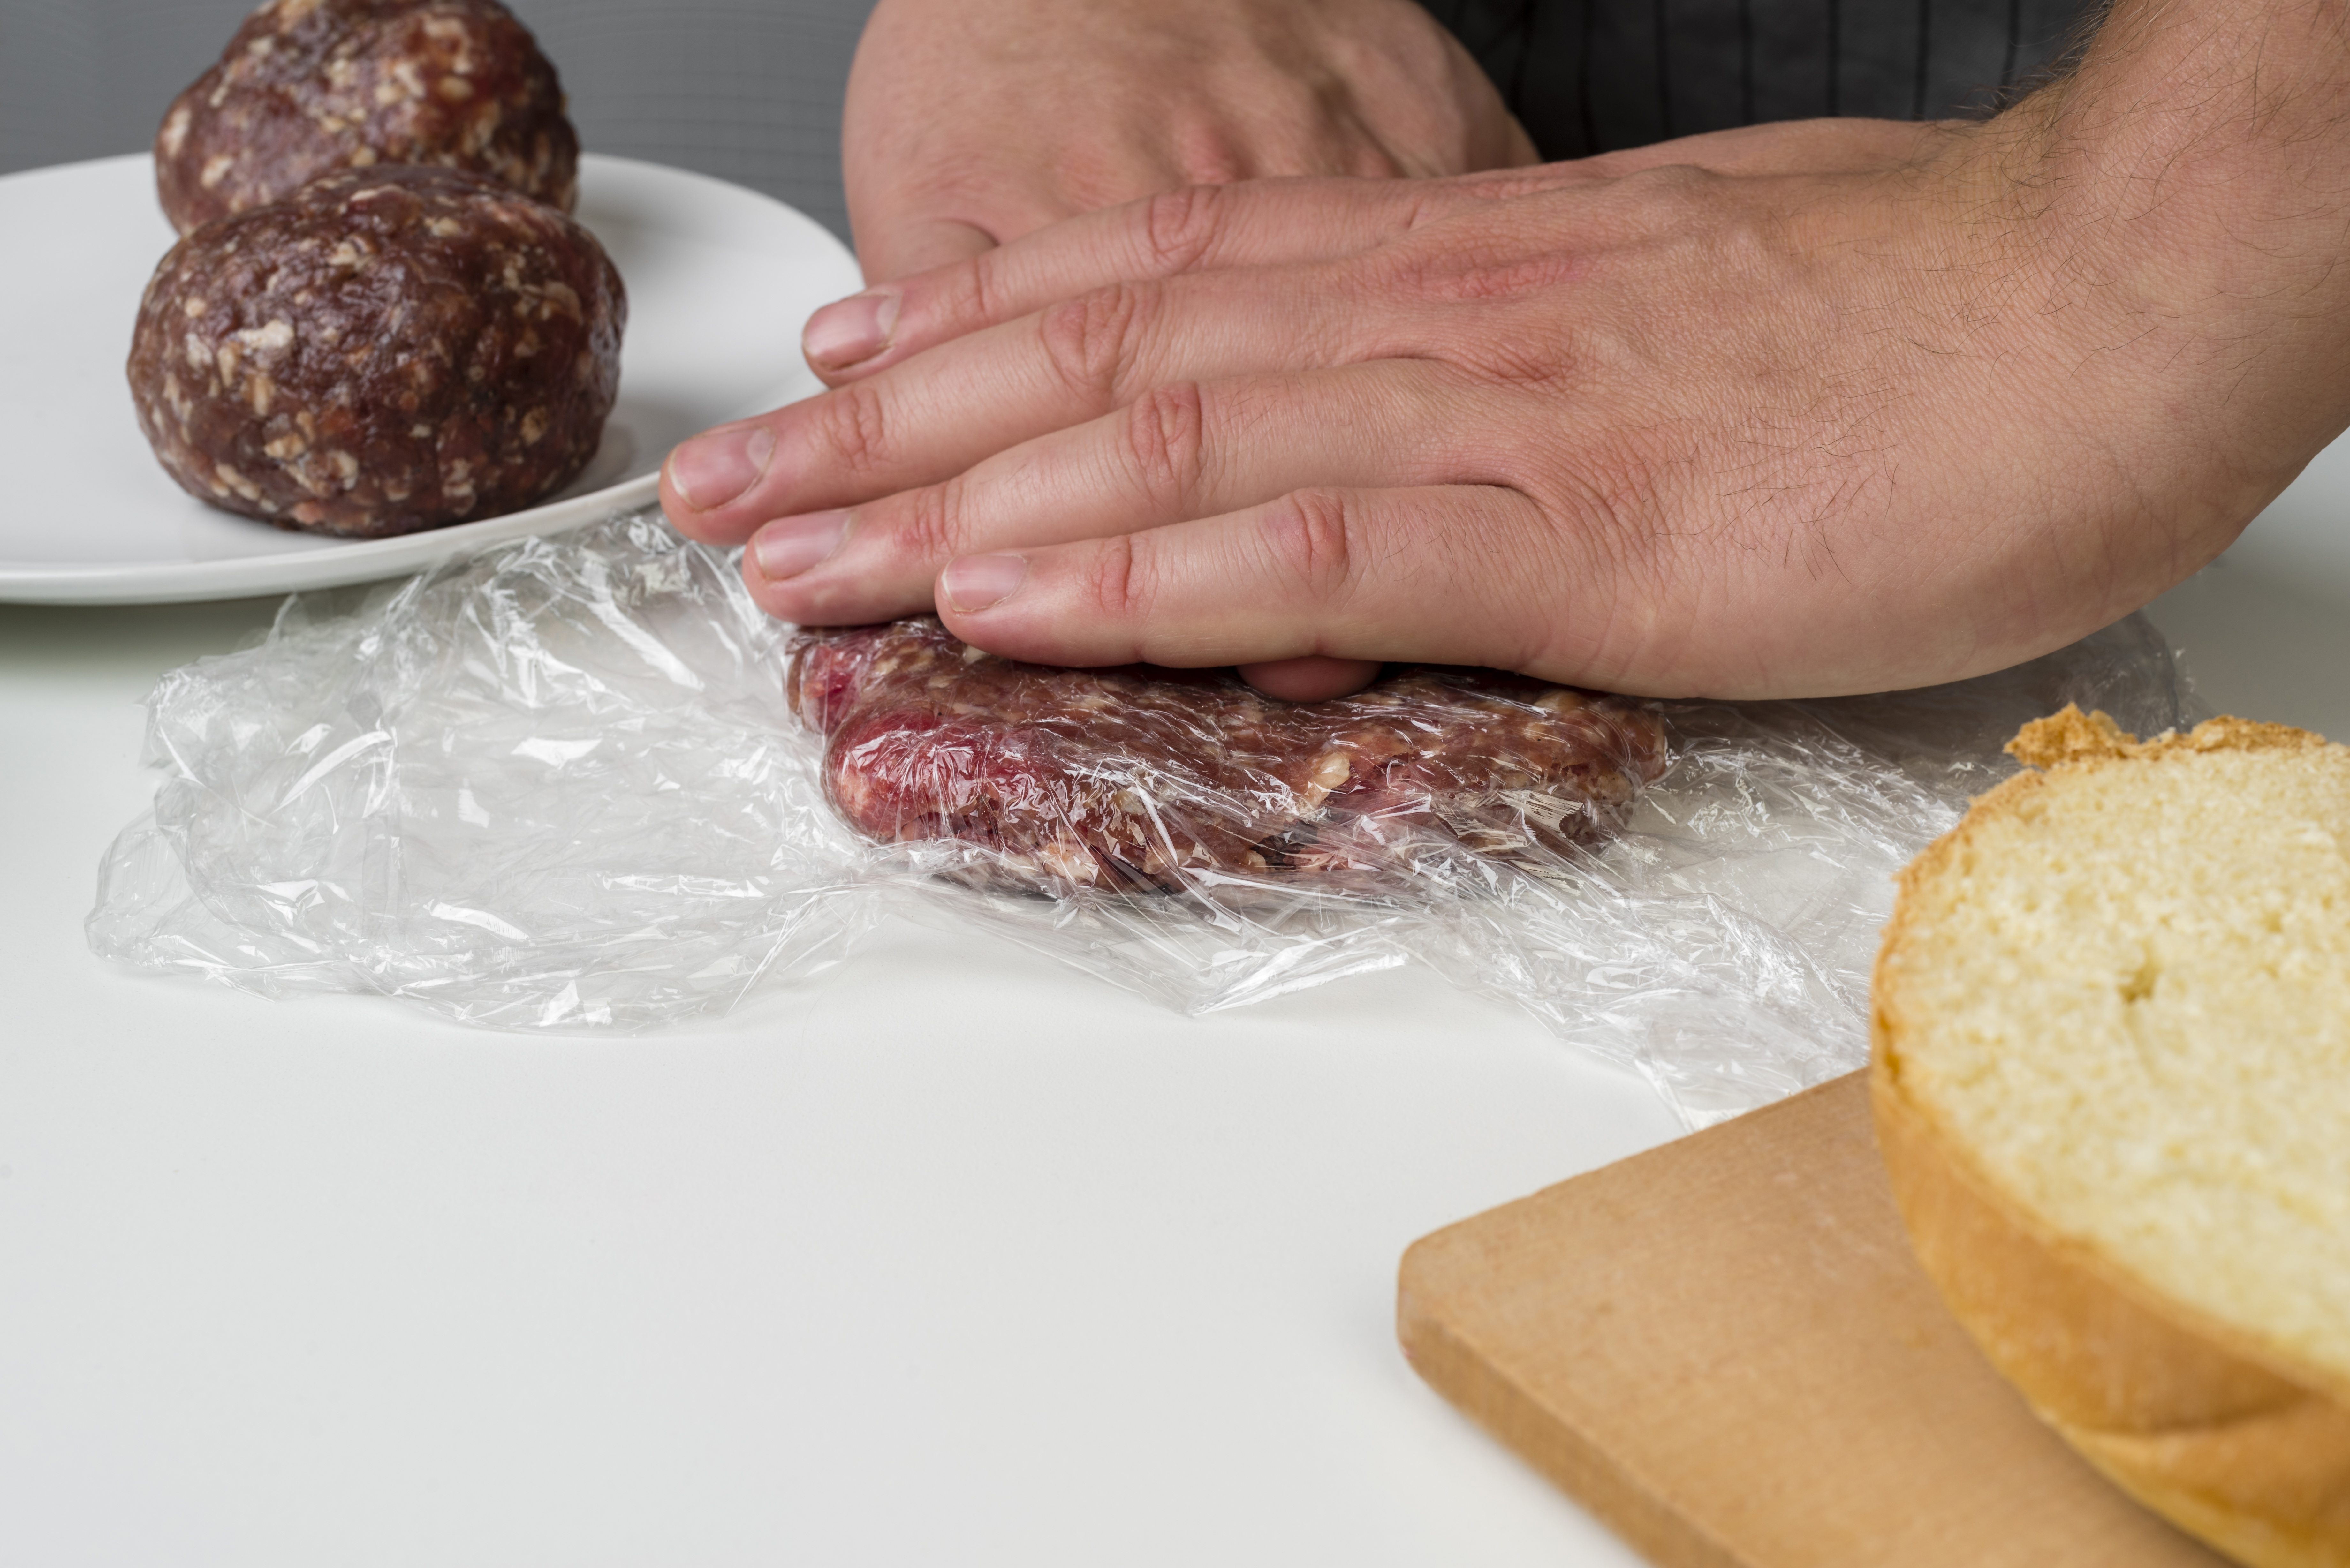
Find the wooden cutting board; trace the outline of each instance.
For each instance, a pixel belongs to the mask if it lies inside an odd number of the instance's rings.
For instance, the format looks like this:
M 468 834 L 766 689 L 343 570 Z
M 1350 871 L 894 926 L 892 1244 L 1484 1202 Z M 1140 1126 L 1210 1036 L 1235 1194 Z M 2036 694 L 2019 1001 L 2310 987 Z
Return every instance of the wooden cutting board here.
M 1678 1568 L 2225 1568 L 2225 1561 L 2126 1499 L 2041 1426 L 1951 1318 L 1909 1251 L 1871 1135 L 1864 1075 L 1858 1074 L 1461 1222 L 1416 1242 L 1402 1261 L 1398 1322 L 1405 1353 L 1428 1383 L 1585 1504 L 1655 1563 Z

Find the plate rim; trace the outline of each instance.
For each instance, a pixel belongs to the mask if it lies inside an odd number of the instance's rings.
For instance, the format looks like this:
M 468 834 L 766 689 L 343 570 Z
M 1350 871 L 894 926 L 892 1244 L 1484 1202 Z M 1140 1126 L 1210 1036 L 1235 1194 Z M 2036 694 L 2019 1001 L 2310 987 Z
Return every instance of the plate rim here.
M 0 604 L 102 607 L 230 600 L 324 589 L 388 578 L 468 558 L 481 550 L 524 537 L 555 535 L 652 503 L 658 494 L 659 471 L 631 477 L 593 492 L 496 516 L 381 539 L 339 541 L 331 545 L 206 561 L 67 563 L 0 559 Z M 855 254 L 831 231 L 803 211 L 774 196 L 707 173 L 622 155 L 584 152 L 581 164 L 603 164 L 613 173 L 721 188 L 732 199 L 745 198 L 786 214 L 833 251 L 855 277 Z M 116 170 L 128 163 L 151 164 L 151 154 L 140 152 L 78 161 L 0 175 L 0 185 L 26 176 Z M 770 406 L 791 387 L 781 381 L 759 395 L 744 414 Z

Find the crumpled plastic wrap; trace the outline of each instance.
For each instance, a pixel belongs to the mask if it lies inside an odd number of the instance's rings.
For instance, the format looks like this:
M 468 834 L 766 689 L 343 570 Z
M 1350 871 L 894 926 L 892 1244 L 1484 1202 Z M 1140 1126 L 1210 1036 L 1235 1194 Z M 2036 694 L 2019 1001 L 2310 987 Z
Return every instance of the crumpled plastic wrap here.
M 1368 897 L 1424 894 L 1475 869 L 1474 860 L 1440 869 L 1428 857 L 1460 851 L 1537 867 L 1602 834 L 1623 805 L 1666 767 L 1664 728 L 1652 704 L 1584 692 L 1492 670 L 1403 665 L 1351 697 L 1303 705 L 1266 699 L 1227 670 L 1063 670 L 1009 661 L 962 642 L 931 616 L 881 626 L 805 631 L 794 640 L 785 693 L 805 724 L 826 736 L 825 789 L 855 831 L 879 844 L 946 846 L 964 855 L 962 880 L 1064 898 L 1087 893 L 1178 894 L 1200 888 L 1227 903 L 1308 887 Z
M 88 936 L 95 951 L 152 970 L 195 973 L 269 995 L 311 991 L 383 992 L 469 1023 L 517 1028 L 646 1027 L 732 1002 L 763 975 L 805 973 L 843 956 L 871 915 L 858 898 L 859 851 L 823 800 L 779 693 L 785 632 L 747 601 L 731 561 L 682 542 L 656 514 L 619 519 L 561 539 L 533 540 L 415 577 L 338 614 L 350 593 L 290 598 L 262 645 L 170 672 L 149 699 L 148 761 L 165 771 L 151 815 L 123 832 L 107 856 Z
M 878 814 L 864 795 L 840 802 L 874 839 L 850 830 L 826 794 L 899 774 L 827 761 L 827 689 L 786 691 L 793 633 L 749 602 L 730 554 L 687 543 L 650 510 L 552 539 L 523 541 L 370 594 L 293 598 L 260 645 L 172 672 L 151 698 L 149 758 L 164 771 L 153 810 L 109 850 L 88 938 L 100 955 L 274 994 L 321 990 L 385 992 L 465 1022 L 505 1028 L 639 1029 L 732 1004 L 752 985 L 840 962 L 876 919 L 893 911 L 953 929 L 986 928 L 1176 1007 L 1203 1012 L 1413 961 L 1527 1007 L 1565 1040 L 1642 1071 L 1693 1126 L 1752 1107 L 1861 1064 L 1868 970 L 1897 869 L 2010 767 L 1999 748 L 2023 721 L 2075 701 L 2146 734 L 2192 718 L 2168 648 L 2139 617 L 2014 671 L 1922 691 L 1800 703 L 1596 703 L 1508 678 L 1429 674 L 1313 711 L 1267 708 L 1220 677 L 1189 678 L 1252 742 L 1249 801 L 1226 774 L 1184 773 L 1124 744 L 1087 750 L 1082 722 L 1055 731 L 1060 796 L 1002 753 L 1007 732 L 951 733 L 965 759 Z M 1417 742 L 1451 726 L 1518 738 L 1468 777 Z M 952 681 L 961 648 L 932 627 L 921 680 Z M 1071 827 L 1058 838 L 1003 830 L 1021 801 Z M 972 780 L 986 783 L 993 829 L 973 830 Z M 1117 703 L 1118 674 L 1080 682 L 1090 701 Z M 903 680 L 890 742 L 907 742 Z M 1669 754 L 1647 749 L 1659 719 Z

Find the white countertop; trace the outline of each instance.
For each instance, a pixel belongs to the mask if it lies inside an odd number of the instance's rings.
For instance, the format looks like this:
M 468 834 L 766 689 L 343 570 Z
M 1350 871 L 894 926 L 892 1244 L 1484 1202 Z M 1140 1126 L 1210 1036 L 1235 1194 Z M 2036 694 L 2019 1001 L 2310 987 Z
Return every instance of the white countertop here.
M 380 1000 L 280 1002 L 109 969 L 81 941 L 100 852 L 150 797 L 138 702 L 160 673 L 265 625 L 273 602 L 120 609 L 0 608 L 0 1563 L 183 1565 L 775 1563 L 962 1565 L 1632 1564 L 1631 1553 L 1418 1383 L 1393 1344 L 1394 1266 L 1424 1231 L 1671 1137 L 1676 1125 L 1638 1079 L 1566 1051 L 1525 1017 L 1414 971 L 1390 971 L 1204 1020 L 1184 1020 L 996 940 L 904 927 L 818 981 L 760 994 L 731 1018 L 632 1040 L 521 1038 L 461 1030 Z M 2212 707 L 2350 734 L 2350 453 L 2330 455 L 2223 561 L 2155 607 Z

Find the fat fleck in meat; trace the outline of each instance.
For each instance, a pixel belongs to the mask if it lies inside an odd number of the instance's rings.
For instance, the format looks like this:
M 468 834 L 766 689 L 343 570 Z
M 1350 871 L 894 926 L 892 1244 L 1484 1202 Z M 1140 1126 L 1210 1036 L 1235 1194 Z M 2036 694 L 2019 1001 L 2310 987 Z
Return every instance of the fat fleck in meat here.
M 1402 883 L 1414 848 L 1440 839 L 1507 859 L 1590 840 L 1668 761 L 1661 720 L 1648 705 L 1492 671 L 1400 666 L 1362 694 L 1330 701 L 1293 705 L 1263 697 L 1227 671 L 1053 670 L 986 656 L 926 617 L 882 627 L 799 633 L 793 644 L 787 694 L 801 721 L 827 736 L 824 774 L 832 804 L 858 833 L 887 843 L 953 838 L 998 852 L 998 878 L 1052 892 L 1084 887 L 1166 890 L 1204 875 L 1378 890 Z
M 247 17 L 216 64 L 173 101 L 154 146 L 159 195 L 167 216 L 182 234 L 216 218 L 282 199 L 314 178 L 340 169 L 395 164 L 442 165 L 467 170 L 567 211 L 574 205 L 578 144 L 555 70 L 525 26 L 497 0 L 276 0 Z
M 288 527 L 360 538 L 401 534 L 519 509 L 559 489 L 591 460 L 616 396 L 626 300 L 619 276 L 592 235 L 556 210 L 477 177 L 442 168 L 383 168 L 327 176 L 286 201 L 209 223 L 181 241 L 161 262 L 141 303 L 128 369 L 138 418 L 164 468 L 188 492 L 220 506 Z

